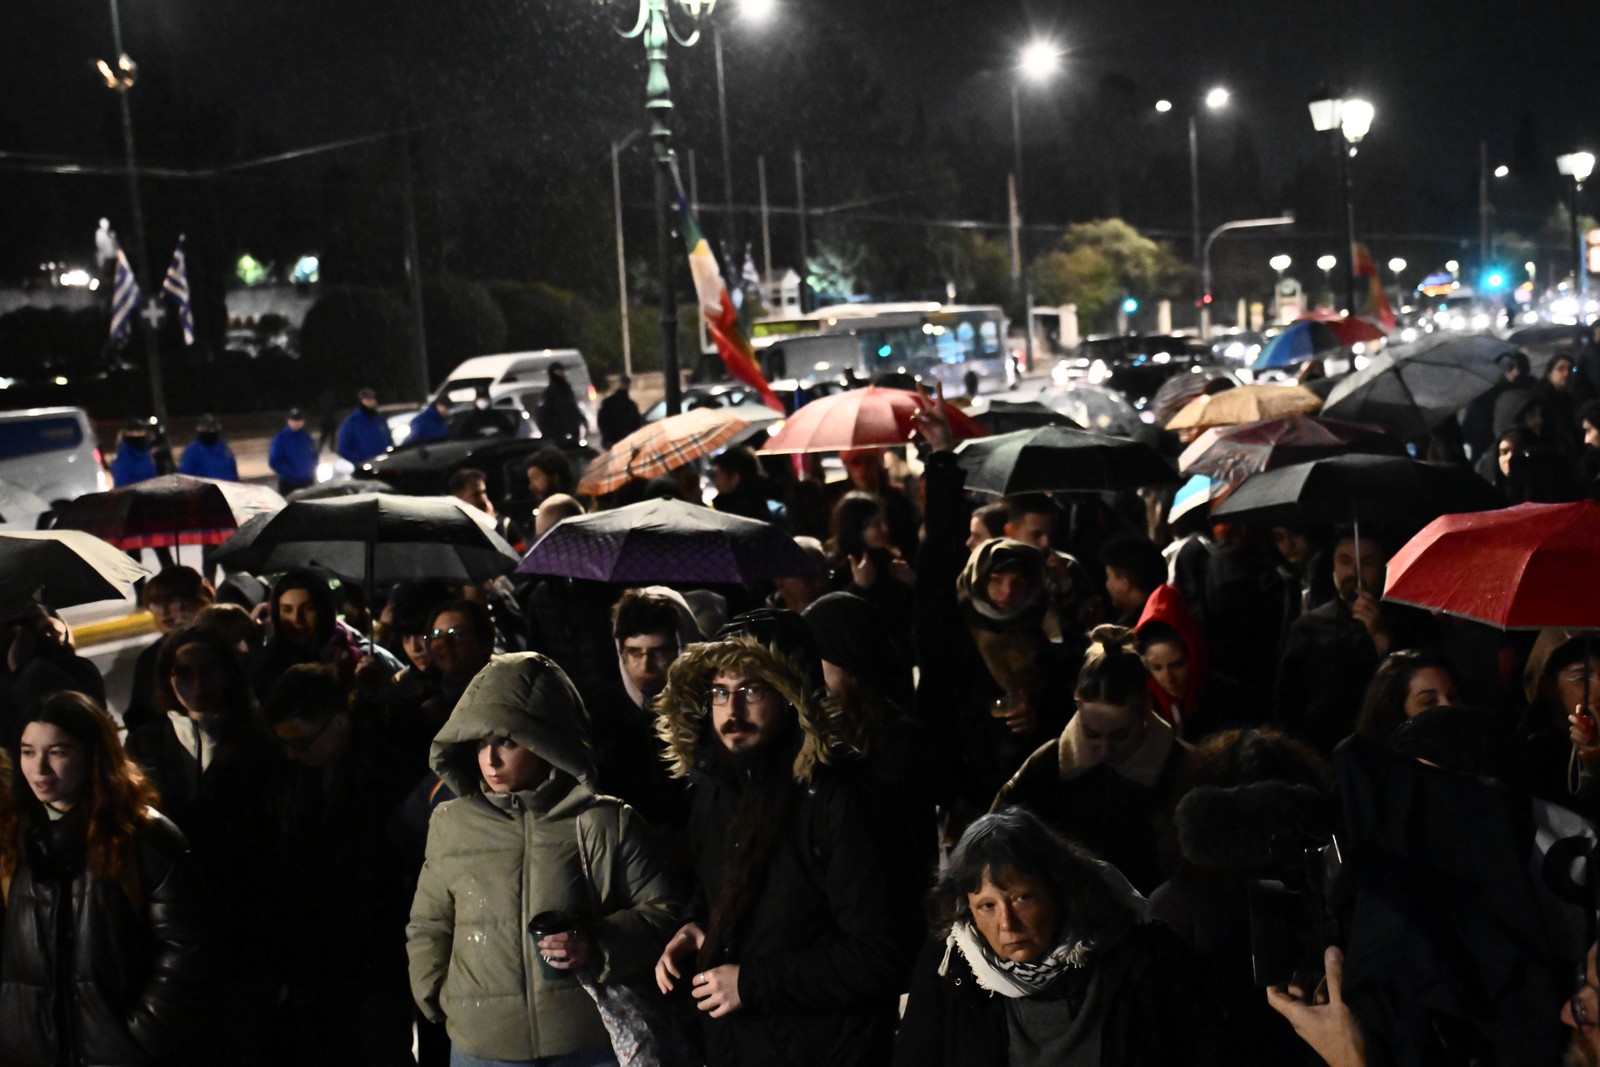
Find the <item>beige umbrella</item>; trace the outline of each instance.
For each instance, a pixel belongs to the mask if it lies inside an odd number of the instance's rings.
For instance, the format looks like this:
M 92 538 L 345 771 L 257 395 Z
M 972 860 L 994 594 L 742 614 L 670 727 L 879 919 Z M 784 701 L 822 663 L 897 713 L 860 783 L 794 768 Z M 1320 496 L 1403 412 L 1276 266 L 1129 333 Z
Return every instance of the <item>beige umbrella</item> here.
M 1288 386 L 1252 384 L 1196 397 L 1183 407 L 1166 425 L 1168 430 L 1203 429 L 1218 426 L 1234 425 L 1318 412 L 1323 405 L 1323 399 L 1303 386 Z

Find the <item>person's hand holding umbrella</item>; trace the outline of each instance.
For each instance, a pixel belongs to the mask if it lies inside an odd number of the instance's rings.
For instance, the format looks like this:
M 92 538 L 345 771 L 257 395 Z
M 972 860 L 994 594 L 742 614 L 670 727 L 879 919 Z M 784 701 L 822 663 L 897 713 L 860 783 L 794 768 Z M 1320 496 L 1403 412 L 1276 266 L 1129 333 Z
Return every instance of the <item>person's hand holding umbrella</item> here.
M 1390 652 L 1391 638 L 1385 625 L 1378 598 L 1366 588 L 1360 588 L 1354 601 L 1351 605 L 1351 615 L 1365 627 L 1379 655 L 1385 656 Z

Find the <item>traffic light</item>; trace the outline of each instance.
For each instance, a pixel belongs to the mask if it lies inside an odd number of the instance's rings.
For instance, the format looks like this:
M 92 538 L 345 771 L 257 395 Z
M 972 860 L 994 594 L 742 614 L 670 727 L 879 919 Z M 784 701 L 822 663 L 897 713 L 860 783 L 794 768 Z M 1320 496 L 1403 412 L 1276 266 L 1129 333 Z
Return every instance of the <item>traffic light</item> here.
M 1501 266 L 1490 266 L 1485 269 L 1481 276 L 1481 287 L 1488 292 L 1499 292 L 1504 290 L 1508 283 L 1508 272 Z
M 1139 303 L 1136 298 L 1129 296 L 1122 303 L 1122 311 L 1127 314 L 1132 314 L 1137 312 L 1139 308 Z

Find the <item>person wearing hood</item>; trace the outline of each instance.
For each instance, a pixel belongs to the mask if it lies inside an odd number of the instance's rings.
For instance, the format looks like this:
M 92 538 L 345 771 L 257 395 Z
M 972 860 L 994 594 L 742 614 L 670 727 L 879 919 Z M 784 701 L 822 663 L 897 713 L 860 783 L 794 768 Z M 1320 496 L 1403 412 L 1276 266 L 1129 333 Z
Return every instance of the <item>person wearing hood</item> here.
M 578 974 L 599 985 L 645 975 L 680 915 L 644 822 L 624 802 L 597 794 L 585 708 L 573 684 L 556 664 L 535 652 L 500 657 L 479 673 L 434 740 L 431 766 L 457 796 L 435 809 L 407 933 L 412 993 L 424 1016 L 447 1027 L 455 1065 L 536 1064 L 546 1067 L 587 1067 L 615 1063 L 606 1026 Z
M 117 450 L 110 464 L 110 472 L 114 488 L 121 488 L 157 477 L 159 472 L 151 451 L 150 426 L 146 420 L 132 417 L 124 424 Z
M 1531 398 L 1530 363 L 1526 354 L 1516 350 L 1508 350 L 1500 355 L 1495 361 L 1502 374 L 1501 380 L 1466 406 L 1460 418 L 1461 436 L 1475 462 L 1487 453 L 1491 454 L 1499 421 L 1501 397 L 1508 393 L 1517 393 L 1524 399 Z
M 262 699 L 288 667 L 298 663 L 319 662 L 334 665 L 347 685 L 354 681 L 357 665 L 370 655 L 375 663 L 368 669 L 390 677 L 401 670 L 400 662 L 384 648 L 374 646 L 339 618 L 334 596 L 327 582 L 312 571 L 294 570 L 281 576 L 271 592 L 270 606 L 272 634 L 263 649 L 252 680 L 257 697 Z
M 1600 644 L 1592 633 L 1550 627 L 1539 632 L 1522 673 L 1527 707 L 1519 728 L 1522 735 L 1522 787 L 1529 793 L 1567 807 L 1576 803 L 1586 812 L 1600 815 L 1600 710 Z
M 1133 632 L 1121 626 L 1103 625 L 1091 632 L 1091 645 L 1075 690 L 1076 711 L 1059 738 L 1040 747 L 995 797 L 993 811 L 1021 804 L 1116 867 L 1142 892 L 1149 892 L 1169 874 L 1158 856 L 1158 845 L 1190 760 L 1189 749 L 1153 709 L 1145 664 L 1132 647 Z
M 539 403 L 535 417 L 541 435 L 544 439 L 561 448 L 573 447 L 578 444 L 585 428 L 585 421 L 572 386 L 568 379 L 564 365 L 553 361 L 548 368 L 548 385 Z
M 776 643 L 769 646 L 747 631 L 693 647 L 673 664 L 656 708 L 673 775 L 690 779 L 696 891 L 692 919 L 671 939 L 656 965 L 657 983 L 665 994 L 686 987 L 700 1013 L 709 1067 L 739 1064 L 880 1065 L 889 1058 L 897 995 L 904 987 L 916 941 L 915 917 L 899 907 L 870 817 L 855 788 L 831 766 L 850 749 L 837 718 L 825 712 L 808 669 Z
M 1218 716 L 1203 703 L 1207 672 L 1206 648 L 1200 627 L 1183 597 L 1173 585 L 1163 583 L 1149 596 L 1135 628 L 1137 650 L 1149 673 L 1149 687 L 1154 709 L 1174 730 L 1178 737 L 1192 739 L 1215 726 Z
M 1029 812 L 1014 809 L 981 817 L 964 832 L 933 894 L 947 932 L 926 946 L 918 962 L 893 1056 L 894 1067 L 1032 1067 L 1044 1064 L 1079 1064 L 1108 1067 L 1235 1062 L 1220 1055 L 1218 1028 L 1205 982 L 1190 952 L 1164 925 L 1139 922 L 1144 901 L 1119 872 L 1059 835 Z
M 683 781 L 669 776 L 664 759 L 665 748 L 656 731 L 652 703 L 665 686 L 670 665 L 702 635 L 682 594 L 661 585 L 625 591 L 612 611 L 612 632 L 617 654 L 617 682 L 600 690 L 590 706 L 599 787 L 604 793 L 624 799 L 657 829 L 679 836 L 687 826 L 689 803 Z
M 442 393 L 437 396 L 411 420 L 405 443 L 417 445 L 446 440 L 450 435 L 450 412 L 451 404 L 447 395 Z
M 393 440 L 386 421 L 378 408 L 375 391 L 364 387 L 358 394 L 358 405 L 338 427 L 336 453 L 358 470 L 364 463 L 393 447 Z
M 221 423 L 214 414 L 203 414 L 197 423 L 195 439 L 183 450 L 178 468 L 178 473 L 191 476 L 238 482 L 239 476 L 236 459 L 229 445 L 223 440 Z

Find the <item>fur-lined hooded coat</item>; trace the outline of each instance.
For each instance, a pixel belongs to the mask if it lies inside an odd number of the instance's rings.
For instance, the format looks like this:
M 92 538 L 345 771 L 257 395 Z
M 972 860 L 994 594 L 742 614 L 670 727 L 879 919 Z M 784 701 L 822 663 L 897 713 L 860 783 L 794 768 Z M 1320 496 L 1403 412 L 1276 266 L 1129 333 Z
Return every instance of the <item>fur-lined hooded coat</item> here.
M 746 636 L 693 646 L 671 667 L 666 688 L 657 700 L 658 724 L 673 775 L 690 779 L 692 804 L 690 827 L 696 874 L 695 921 L 715 935 L 699 968 L 738 963 L 741 1010 L 719 1020 L 703 1019 L 708 1064 L 878 1065 L 888 1062 L 898 994 L 905 989 L 917 945 L 916 917 L 899 914 L 882 856 L 853 790 L 827 765 L 841 749 L 840 730 L 805 684 L 803 670 L 783 653 Z M 759 780 L 727 762 L 712 728 L 708 694 L 713 677 L 728 670 L 765 680 L 794 712 L 793 729 L 769 742 L 784 747 L 768 777 Z M 745 886 L 744 906 L 733 908 L 728 896 L 736 884 Z M 740 862 L 752 853 L 765 858 L 746 872 Z

